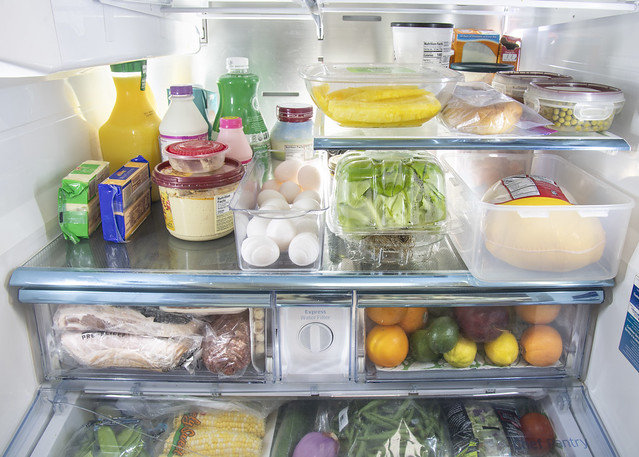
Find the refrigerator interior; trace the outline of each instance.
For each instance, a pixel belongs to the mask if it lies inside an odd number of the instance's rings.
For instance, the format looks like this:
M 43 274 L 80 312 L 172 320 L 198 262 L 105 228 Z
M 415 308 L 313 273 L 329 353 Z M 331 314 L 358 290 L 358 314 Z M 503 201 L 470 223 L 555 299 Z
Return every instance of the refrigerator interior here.
M 344 18 L 340 12 L 325 12 L 324 39 L 318 41 L 316 28 L 309 18 L 259 20 L 212 15 L 206 22 L 207 38 L 197 53 L 163 57 L 161 51 L 139 53 L 149 55 L 148 79 L 161 116 L 167 108 L 165 92 L 170 84 L 193 83 L 215 91 L 217 77 L 224 72 L 224 58 L 233 55 L 248 55 L 252 71 L 260 75 L 261 109 L 268 127 L 274 125 L 276 104 L 285 101 L 311 101 L 296 68 L 322 57 L 326 61 L 367 62 L 393 61 L 389 22 L 404 19 L 454 22 L 456 26 L 494 29 L 506 33 L 522 32 L 523 44 L 521 68 L 554 71 L 622 88 L 627 101 L 623 112 L 616 119 L 611 131 L 627 140 L 631 151 L 562 151 L 561 155 L 637 199 L 639 124 L 637 120 L 639 63 L 633 47 L 639 37 L 636 26 L 639 12 L 592 19 L 587 9 L 572 16 L 563 9 L 542 9 L 534 13 L 525 10 L 518 15 L 441 13 L 420 15 L 392 12 L 381 15 L 379 20 L 367 20 L 378 13 L 369 11 Z M 100 158 L 96 130 L 107 118 L 115 96 L 107 64 L 119 57 L 135 58 L 120 49 L 89 68 L 79 70 L 49 63 L 18 79 L 12 63 L 3 69 L 0 91 L 0 141 L 6 173 L 3 187 L 8 197 L 3 204 L 2 270 L 7 281 L 14 270 L 59 234 L 56 207 L 57 188 L 61 178 L 83 160 Z M 639 374 L 617 349 L 634 279 L 639 269 L 639 254 L 635 253 L 639 224 L 635 209 L 626 240 L 618 282 L 599 311 L 585 383 L 596 408 L 620 455 L 632 455 L 634 448 L 632 438 L 633 412 L 639 405 L 635 389 Z M 11 345 L 1 352 L 4 363 L 17 376 L 4 376 L 0 384 L 0 396 L 4 407 L 0 443 L 8 444 L 44 377 L 37 342 L 32 339 L 39 332 L 27 306 L 18 302 L 16 289 L 7 287 L 7 302 L 2 309 L 1 330 Z M 65 72 L 43 76 L 48 66 Z M 193 23 L 192 13 L 183 14 Z M 191 46 L 192 39 L 181 50 Z

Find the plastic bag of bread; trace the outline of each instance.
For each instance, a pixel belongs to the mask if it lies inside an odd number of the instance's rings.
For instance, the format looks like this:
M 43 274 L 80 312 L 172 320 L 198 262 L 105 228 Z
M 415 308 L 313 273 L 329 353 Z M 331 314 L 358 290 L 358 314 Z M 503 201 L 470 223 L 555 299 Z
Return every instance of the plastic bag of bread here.
M 484 234 L 485 246 L 491 254 L 511 265 L 528 270 L 559 272 L 573 271 L 599 261 L 603 254 L 606 241 L 605 232 L 599 220 L 594 217 L 584 217 L 575 209 L 569 207 L 576 204 L 574 198 L 554 181 L 540 176 L 528 175 L 517 175 L 501 179 L 486 192 L 481 200 L 499 205 L 536 206 L 544 207 L 540 214 L 534 208 L 508 211 L 490 211 L 487 216 Z
M 546 128 L 547 120 L 525 105 L 505 95 L 483 82 L 474 82 L 470 83 L 461 83 L 456 86 L 452 98 L 441 112 L 440 117 L 444 124 L 451 130 L 468 134 L 483 135 L 510 134 L 517 135 L 542 135 L 553 133 L 553 130 Z
M 251 344 L 249 314 L 248 309 L 239 313 L 214 316 L 206 327 L 205 334 L 202 344 L 202 359 L 205 366 L 210 372 L 225 376 L 241 376 L 251 362 Z

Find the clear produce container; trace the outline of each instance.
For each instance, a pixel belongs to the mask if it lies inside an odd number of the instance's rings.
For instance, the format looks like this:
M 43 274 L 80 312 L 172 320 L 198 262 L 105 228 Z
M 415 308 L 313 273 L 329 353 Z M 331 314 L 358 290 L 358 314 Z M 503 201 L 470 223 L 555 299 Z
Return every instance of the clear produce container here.
M 446 169 L 446 192 L 449 202 L 449 210 L 455 229 L 449 232 L 452 241 L 471 273 L 478 279 L 492 282 L 517 281 L 522 282 L 537 281 L 607 280 L 616 277 L 622 249 L 634 203 L 628 196 L 556 155 L 525 153 L 487 153 L 468 152 L 445 154 L 443 160 Z M 555 181 L 576 204 L 529 206 L 495 204 L 481 200 L 486 192 L 499 180 L 514 175 L 536 175 Z
M 531 82 L 569 82 L 574 79 L 570 76 L 557 73 L 538 71 L 500 71 L 493 77 L 492 85 L 495 89 L 508 96 L 524 104 L 524 93 Z
M 624 94 L 621 90 L 611 86 L 582 82 L 531 82 L 524 94 L 524 103 L 533 109 L 551 122 L 550 127 L 559 131 L 576 132 L 599 132 L 608 130 L 613 122 L 615 115 L 621 111 L 625 102 Z
M 320 268 L 322 261 L 325 226 L 325 214 L 328 207 L 326 169 L 321 158 L 303 162 L 292 159 L 281 162 L 279 166 L 287 167 L 287 173 L 290 179 L 279 181 L 275 178 L 277 170 L 258 161 L 251 162 L 243 179 L 230 202 L 230 207 L 233 213 L 238 264 L 241 270 L 282 271 L 312 271 Z M 305 188 L 293 181 L 299 178 L 301 183 L 305 181 L 300 174 L 303 167 L 316 179 L 317 189 Z M 294 196 L 283 188 L 293 189 Z M 281 194 L 287 194 L 289 201 Z
M 524 377 L 578 376 L 585 360 L 587 335 L 592 307 L 584 304 L 497 305 L 439 306 L 426 306 L 426 300 L 418 300 L 390 298 L 386 301 L 378 300 L 374 302 L 365 295 L 358 301 L 358 353 L 365 355 L 363 375 L 367 381 L 413 381 L 435 378 L 458 379 L 507 377 L 511 378 Z M 437 347 L 437 351 L 428 350 L 431 344 Z M 506 331 L 511 335 L 501 335 Z
M 446 104 L 450 98 L 457 83 L 463 79 L 460 73 L 451 70 L 440 65 L 424 66 L 417 64 L 335 63 L 337 64 L 319 63 L 300 68 L 300 74 L 305 80 L 307 89 L 313 101 L 325 115 L 344 127 L 415 127 L 423 124 L 434 117 Z

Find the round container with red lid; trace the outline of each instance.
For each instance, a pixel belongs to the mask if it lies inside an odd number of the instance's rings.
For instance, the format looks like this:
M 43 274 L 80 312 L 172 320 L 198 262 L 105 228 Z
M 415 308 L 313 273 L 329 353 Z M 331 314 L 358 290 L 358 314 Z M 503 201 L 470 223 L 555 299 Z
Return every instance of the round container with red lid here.
M 574 82 L 531 82 L 524 94 L 524 103 L 536 111 L 550 122 L 549 126 L 559 131 L 582 132 L 601 132 L 609 129 L 616 114 L 621 111 L 625 103 L 624 93 L 620 89 L 610 86 L 593 83 L 572 81 Z
M 220 142 L 208 140 L 189 140 L 171 144 L 167 147 L 166 152 L 170 165 L 176 170 L 185 173 L 207 173 L 215 171 L 224 165 L 225 154 L 228 150 L 228 146 Z
M 173 168 L 170 162 L 166 161 L 157 165 L 152 173 L 152 180 L 159 188 L 165 222 L 168 231 L 177 238 L 192 241 L 206 241 L 222 237 L 232 232 L 234 228 L 233 215 L 229 207 L 230 200 L 244 174 L 244 168 L 240 162 L 234 159 L 226 158 L 223 164 L 213 172 L 195 174 L 182 172 Z

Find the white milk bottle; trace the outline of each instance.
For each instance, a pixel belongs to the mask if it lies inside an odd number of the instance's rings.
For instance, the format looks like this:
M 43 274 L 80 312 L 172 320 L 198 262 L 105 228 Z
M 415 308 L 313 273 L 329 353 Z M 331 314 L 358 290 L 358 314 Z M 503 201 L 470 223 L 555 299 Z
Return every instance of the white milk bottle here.
M 171 144 L 178 142 L 192 140 L 204 140 L 208 139 L 208 124 L 194 102 L 193 89 L 191 85 L 176 85 L 170 87 L 170 103 L 166 113 L 159 126 L 159 139 L 162 158 L 163 161 L 169 160 L 166 154 L 166 148 Z

